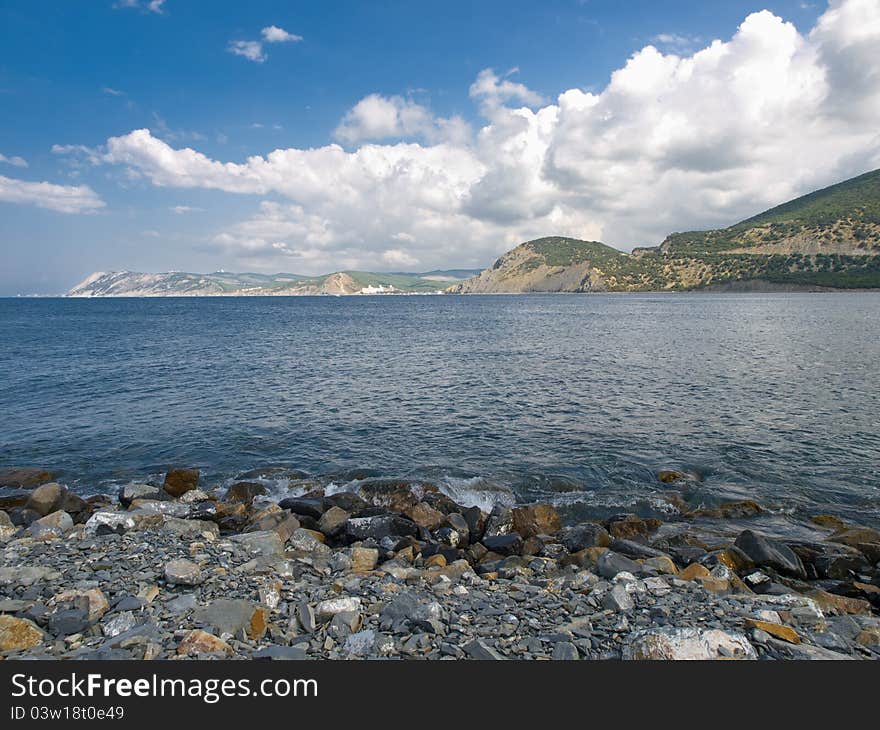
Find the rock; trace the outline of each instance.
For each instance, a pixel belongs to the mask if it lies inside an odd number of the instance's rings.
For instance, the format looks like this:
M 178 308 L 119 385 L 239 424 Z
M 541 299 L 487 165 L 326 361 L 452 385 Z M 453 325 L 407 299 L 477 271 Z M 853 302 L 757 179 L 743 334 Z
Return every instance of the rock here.
M 163 489 L 169 494 L 174 497 L 180 497 L 186 492 L 191 490 L 197 488 L 199 479 L 199 469 L 172 469 L 167 472 L 164 480 Z
M 0 652 L 17 651 L 29 649 L 42 643 L 44 636 L 43 632 L 38 626 L 28 619 L 15 617 L 4 614 L 0 616 Z
M 62 500 L 67 490 L 59 484 L 52 482 L 38 487 L 32 491 L 25 505 L 26 508 L 34 510 L 41 516 L 46 516 L 55 510 Z
M 416 524 L 421 527 L 431 531 L 435 530 L 445 524 L 446 520 L 446 515 L 423 502 L 420 502 L 408 508 L 404 514 Z
M 297 528 L 292 534 L 288 542 L 289 546 L 295 550 L 308 553 L 329 554 L 331 549 L 322 543 L 323 533 L 313 531 L 303 528 Z
M 484 533 L 484 537 L 491 537 L 505 535 L 513 531 L 513 520 L 512 511 L 509 507 L 496 502 L 486 522 Z
M 307 659 L 307 653 L 303 648 L 296 646 L 273 645 L 259 650 L 253 653 L 252 658 L 258 660 L 288 660 L 299 661 Z
M 579 552 L 587 548 L 596 547 L 608 547 L 611 543 L 611 539 L 604 527 L 596 523 L 587 522 L 573 527 L 567 528 L 563 531 L 560 537 L 562 543 L 570 553 L 574 553 Z
M 159 500 L 169 498 L 168 493 L 161 489 L 151 485 L 135 483 L 131 483 L 122 487 L 117 494 L 118 500 L 123 507 L 128 508 L 134 500 L 139 499 Z
M 236 502 L 251 505 L 256 497 L 267 494 L 267 489 L 262 483 L 243 481 L 235 483 L 229 487 L 224 496 L 224 502 Z
M 169 601 L 165 605 L 166 609 L 173 615 L 181 615 L 193 609 L 197 606 L 197 600 L 195 594 L 184 594 L 176 597 Z
M 110 604 L 101 589 L 97 588 L 85 590 L 65 590 L 55 596 L 54 600 L 56 604 L 68 603 L 83 598 L 87 601 L 88 609 L 88 620 L 93 623 L 99 620 L 110 608 Z
M 125 611 L 114 615 L 102 624 L 102 630 L 105 637 L 112 638 L 131 630 L 137 626 L 137 620 L 131 611 Z
M 462 514 L 456 512 L 452 512 L 446 515 L 446 519 L 449 527 L 459 535 L 459 547 L 465 548 L 470 541 L 471 533 L 469 524 L 467 520 Z
M 775 623 L 758 619 L 746 618 L 745 623 L 746 628 L 757 629 L 762 631 L 769 635 L 793 644 L 801 644 L 801 639 L 798 633 L 790 627 Z
M 694 581 L 700 578 L 706 578 L 710 576 L 710 572 L 708 568 L 698 563 L 693 563 L 678 573 L 678 579 L 689 581 Z
M 669 484 L 689 479 L 689 475 L 677 470 L 661 470 L 657 472 L 658 481 Z
M 357 656 L 367 656 L 373 652 L 376 642 L 376 634 L 373 630 L 369 629 L 352 634 L 347 638 L 343 647 L 343 651 L 350 655 Z
M 356 572 L 368 572 L 374 570 L 378 562 L 379 552 L 376 548 L 353 547 L 351 551 L 351 558 L 352 564 L 351 569 Z
M 0 486 L 5 486 L 23 488 L 29 488 L 49 482 L 54 478 L 54 474 L 47 470 L 36 468 L 13 468 L 0 469 Z
M 409 536 L 418 534 L 418 527 L 414 522 L 398 515 L 379 515 L 379 516 L 352 518 L 347 521 L 345 529 L 348 536 L 354 540 L 363 540 L 372 539 L 378 541 L 387 536 Z
M 318 522 L 318 529 L 328 537 L 335 537 L 342 533 L 345 529 L 345 525 L 350 516 L 348 512 L 341 508 L 336 506 L 331 506 L 327 511 L 322 514 Z
M 305 601 L 301 601 L 297 607 L 296 617 L 301 628 L 308 633 L 313 633 L 317 627 L 315 614 L 313 608 Z
M 362 622 L 362 617 L 358 611 L 341 611 L 332 616 L 328 630 L 330 634 L 339 638 L 346 637 L 352 633 L 358 631 Z
M 453 548 L 466 547 L 466 542 L 458 531 L 450 527 L 444 527 L 434 532 L 434 537 L 439 544 Z
M 726 519 L 744 519 L 753 517 L 762 513 L 763 509 L 755 502 L 751 500 L 745 500 L 741 501 L 727 502 L 721 504 L 719 508 L 722 517 Z
M 609 547 L 613 551 L 633 559 L 643 559 L 661 557 L 668 557 L 663 551 L 635 541 L 623 539 L 614 539 Z
M 60 573 L 53 568 L 42 566 L 2 566 L 0 569 L 0 586 L 25 587 L 29 587 L 44 581 L 54 580 L 60 577 Z
M 487 518 L 479 507 L 473 506 L 463 510 L 462 514 L 468 526 L 469 541 L 473 543 L 480 540 L 484 534 Z
M 202 630 L 197 629 L 189 631 L 177 647 L 177 654 L 183 656 L 195 654 L 222 654 L 229 655 L 234 653 L 233 649 L 228 643 L 217 637 Z
M 560 641 L 555 644 L 552 652 L 551 659 L 557 661 L 572 661 L 580 659 L 579 653 L 576 646 L 569 642 Z
M 634 608 L 634 602 L 627 592 L 626 586 L 622 583 L 618 583 L 612 587 L 613 588 L 604 595 L 601 606 L 605 609 L 620 612 L 625 612 Z
M 273 531 L 256 531 L 232 536 L 231 540 L 240 545 L 248 554 L 269 557 L 282 556 L 284 553 L 284 544 L 278 534 Z
M 430 556 L 426 559 L 424 564 L 426 568 L 437 567 L 444 567 L 447 565 L 447 561 L 444 555 L 440 553 Z
M 197 622 L 212 628 L 222 636 L 227 635 L 239 636 L 243 633 L 253 640 L 259 639 L 265 634 L 267 627 L 268 613 L 263 607 L 257 606 L 246 600 L 240 599 L 218 599 L 204 607 L 196 609 L 192 618 Z
M 612 580 L 618 573 L 625 572 L 636 574 L 641 571 L 641 566 L 625 556 L 606 550 L 598 557 L 596 565 L 597 571 L 601 576 Z
M 87 608 L 77 607 L 70 608 L 61 608 L 50 615 L 47 624 L 48 631 L 58 637 L 66 636 L 83 632 L 91 625 Z
M 652 557 L 644 560 L 643 565 L 648 568 L 652 568 L 662 574 L 676 575 L 679 572 L 677 567 L 672 559 L 669 556 L 664 555 L 656 557 Z
M 384 479 L 368 479 L 359 486 L 358 493 L 368 504 L 385 509 L 395 513 L 404 513 L 419 501 L 410 484 L 406 482 Z
M 515 555 L 521 553 L 523 542 L 521 536 L 514 532 L 495 536 L 484 536 L 482 543 L 487 550 L 503 555 Z
M 856 598 L 846 597 L 830 593 L 820 589 L 812 589 L 805 594 L 809 597 L 814 600 L 823 613 L 838 615 L 871 615 L 871 605 L 868 601 Z
M 325 600 L 318 603 L 315 609 L 315 616 L 319 622 L 325 622 L 329 620 L 338 613 L 347 612 L 358 613 L 361 609 L 361 599 L 358 597 L 344 597 Z
M 876 646 L 880 645 L 880 627 L 872 626 L 861 630 L 855 638 L 855 642 L 863 646 Z
M 279 503 L 279 507 L 285 510 L 289 510 L 298 515 L 310 517 L 316 520 L 320 520 L 325 512 L 327 506 L 326 501 L 323 497 L 294 497 L 282 499 Z
M 505 660 L 505 657 L 498 652 L 484 641 L 479 639 L 476 639 L 464 645 L 463 649 L 471 659 L 478 660 Z
M 12 522 L 8 515 L 5 511 L 0 511 L 0 540 L 4 540 L 9 538 L 19 530 Z
M 753 647 L 743 635 L 716 629 L 703 630 L 691 628 L 662 627 L 638 632 L 624 650 L 623 658 L 627 660 L 690 660 L 743 659 L 756 659 L 757 655 Z
M 804 579 L 806 578 L 806 572 L 800 559 L 794 551 L 785 544 L 746 529 L 736 539 L 735 546 L 741 550 L 759 567 L 771 568 L 781 573 Z
M 866 527 L 853 526 L 855 527 L 844 527 L 833 534 L 828 540 L 847 545 L 858 549 L 861 543 L 880 543 L 880 532 Z
M 200 489 L 196 488 L 188 491 L 179 498 L 179 501 L 184 504 L 193 504 L 207 502 L 215 502 L 217 498 Z
M 643 537 L 656 530 L 660 525 L 660 521 L 649 518 L 642 518 L 633 514 L 628 514 L 620 517 L 609 520 L 607 526 L 608 532 L 611 537 L 624 540 L 628 540 L 639 536 Z
M 815 524 L 838 531 L 845 528 L 845 523 L 839 518 L 835 516 L 824 514 L 812 516 L 811 521 Z
M 166 581 L 172 584 L 179 585 L 198 585 L 204 581 L 204 577 L 198 565 L 186 559 L 176 559 L 165 564 L 164 573 Z
M 562 527 L 561 520 L 555 508 L 547 504 L 535 504 L 532 505 L 514 508 L 511 515 L 512 519 L 512 531 L 518 533 L 521 537 L 526 538 L 538 535 L 552 535 L 558 532 Z
M 28 529 L 32 536 L 36 539 L 47 539 L 60 537 L 73 528 L 73 520 L 66 512 L 59 510 L 33 522 Z

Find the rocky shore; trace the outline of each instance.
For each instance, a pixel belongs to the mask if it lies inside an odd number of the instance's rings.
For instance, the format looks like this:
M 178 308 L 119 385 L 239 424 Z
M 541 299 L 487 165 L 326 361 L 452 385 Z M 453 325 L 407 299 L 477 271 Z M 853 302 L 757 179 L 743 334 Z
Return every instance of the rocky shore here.
M 616 515 L 604 521 L 565 525 L 552 505 L 495 506 L 491 512 L 458 504 L 431 484 L 364 478 L 353 491 L 303 490 L 275 503 L 257 472 L 223 489 L 206 487 L 195 469 L 173 469 L 160 484 L 126 484 L 116 497 L 79 497 L 41 469 L 0 470 L 0 645 L 0 657 L 78 659 L 556 659 L 880 659 L 880 532 L 821 514 L 813 518 L 822 540 L 783 542 L 746 528 L 733 539 L 712 541 L 693 527 L 700 518 L 750 518 L 762 509 L 752 502 L 729 503 L 667 523 L 633 514 Z M 673 492 L 691 477 L 668 470 L 657 475 Z

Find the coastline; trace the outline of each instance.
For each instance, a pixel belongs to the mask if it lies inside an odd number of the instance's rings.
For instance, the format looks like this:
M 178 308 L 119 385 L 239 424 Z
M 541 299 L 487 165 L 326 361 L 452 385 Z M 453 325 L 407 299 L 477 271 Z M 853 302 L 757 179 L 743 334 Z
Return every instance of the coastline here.
M 355 491 L 315 490 L 276 501 L 255 473 L 225 489 L 204 489 L 198 470 L 171 469 L 161 483 L 126 485 L 116 497 L 79 497 L 40 470 L 7 471 L 0 515 L 0 654 L 7 658 L 123 659 L 217 658 L 254 659 L 443 658 L 478 659 L 879 659 L 880 650 L 880 532 L 819 514 L 813 520 L 824 539 L 779 542 L 745 526 L 734 540 L 710 540 L 700 530 L 701 520 L 736 520 L 747 526 L 762 510 L 754 501 L 729 502 L 673 523 L 621 513 L 603 521 L 564 525 L 552 505 L 496 506 L 489 512 L 459 504 L 431 485 L 379 478 L 363 480 Z M 673 493 L 692 479 L 684 472 L 664 471 L 656 476 Z

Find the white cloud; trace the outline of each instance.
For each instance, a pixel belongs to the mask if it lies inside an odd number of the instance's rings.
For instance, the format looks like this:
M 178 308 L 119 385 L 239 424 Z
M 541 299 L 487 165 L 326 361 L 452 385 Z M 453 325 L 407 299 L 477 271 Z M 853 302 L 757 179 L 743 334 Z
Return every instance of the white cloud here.
M 305 273 L 341 268 L 388 268 L 388 256 L 407 255 L 413 267 L 434 268 L 480 265 L 521 240 L 553 233 L 602 240 L 622 248 L 659 242 L 670 231 L 728 224 L 805 192 L 880 166 L 880 7 L 874 0 L 834 0 L 807 35 L 766 10 L 748 16 L 728 41 L 717 40 L 690 55 L 667 54 L 650 45 L 635 53 L 597 93 L 569 88 L 550 104 L 526 86 L 487 69 L 478 75 L 469 92 L 486 121 L 475 134 L 444 135 L 443 120 L 412 100 L 373 94 L 358 102 L 336 129 L 337 138 L 349 144 L 381 140 L 346 150 L 334 144 L 312 149 L 280 149 L 239 162 L 218 161 L 190 148 L 175 148 L 143 129 L 109 139 L 100 160 L 124 166 L 158 186 L 213 189 L 280 199 L 264 200 L 250 218 L 214 234 L 211 243 L 242 259 L 271 268 L 286 257 Z
M 461 117 L 437 118 L 424 106 L 399 96 L 386 97 L 379 94 L 372 94 L 360 100 L 347 114 L 334 132 L 335 138 L 347 143 L 355 143 L 367 140 L 375 141 L 392 139 L 419 138 L 432 142 L 444 140 L 463 143 L 470 137 L 471 131 L 469 125 Z
M 0 154 L 0 163 L 8 164 L 17 167 L 23 168 L 27 168 L 28 164 L 26 160 L 19 156 L 7 156 L 1 153 Z
M 263 27 L 261 34 L 264 40 L 270 43 L 293 42 L 298 42 L 303 40 L 302 36 L 290 33 L 283 29 L 274 25 Z
M 103 87 L 102 92 L 108 95 L 116 96 L 120 96 L 124 95 L 124 92 L 110 87 Z
M 63 213 L 87 213 L 102 208 L 105 204 L 93 190 L 86 186 L 68 186 L 42 182 L 31 182 L 10 178 L 0 175 L 0 201 L 10 203 L 27 204 Z
M 231 53 L 235 55 L 241 56 L 253 62 L 262 63 L 268 58 L 263 49 L 262 44 L 258 41 L 235 40 L 230 42 L 227 50 Z
M 162 15 L 164 11 L 163 6 L 167 0 L 118 0 L 113 7 L 118 8 L 135 8 L 140 9 L 146 12 L 150 12 Z
M 181 215 L 193 212 L 201 212 L 204 210 L 201 208 L 192 206 L 184 205 L 177 205 L 170 208 L 171 211 L 179 215 Z

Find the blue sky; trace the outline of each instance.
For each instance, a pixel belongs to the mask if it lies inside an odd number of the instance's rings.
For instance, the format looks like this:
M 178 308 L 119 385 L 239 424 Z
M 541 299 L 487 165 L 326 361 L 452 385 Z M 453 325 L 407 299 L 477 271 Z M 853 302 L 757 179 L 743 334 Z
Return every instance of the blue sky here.
M 838 78 L 854 55 L 876 49 L 874 0 L 823 2 L 607 2 L 603 0 L 554 0 L 543 2 L 201 2 L 133 0 L 56 1 L 4 0 L 0 6 L 0 156 L 1 295 L 62 292 L 94 270 L 252 270 L 315 273 L 354 267 L 391 270 L 484 265 L 523 236 L 549 234 L 594 235 L 622 248 L 658 242 L 670 229 L 731 222 L 780 196 L 797 193 L 874 162 L 870 130 L 879 128 L 874 97 L 862 79 Z M 750 133 L 730 127 L 729 110 L 715 121 L 699 105 L 764 62 L 778 85 L 802 84 L 808 97 L 823 78 L 823 92 L 808 100 L 812 120 L 821 117 L 839 87 L 856 98 L 852 119 L 827 121 L 836 142 L 784 184 L 766 184 L 790 153 L 782 140 L 759 160 L 725 158 Z M 645 123 L 652 130 L 692 125 L 705 146 L 682 151 L 673 131 L 648 150 L 640 144 Z M 790 122 L 809 145 L 811 121 L 790 118 L 795 100 L 751 121 L 770 128 Z M 612 89 L 612 75 L 636 58 L 644 62 L 629 74 L 665 90 L 665 100 L 638 101 L 646 91 L 624 79 Z M 683 62 L 715 40 L 731 46 L 723 61 L 709 59 L 692 75 Z M 647 193 L 611 194 L 647 177 L 676 203 L 669 205 Z M 679 112 L 640 116 L 651 103 Z M 778 87 L 758 90 L 776 100 Z

